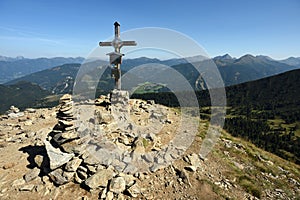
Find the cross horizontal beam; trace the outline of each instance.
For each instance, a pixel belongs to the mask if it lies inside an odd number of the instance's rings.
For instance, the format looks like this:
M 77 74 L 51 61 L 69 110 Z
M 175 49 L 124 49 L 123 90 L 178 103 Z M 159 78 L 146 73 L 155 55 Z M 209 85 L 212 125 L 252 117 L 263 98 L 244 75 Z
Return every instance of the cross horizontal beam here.
M 138 44 L 134 41 L 122 41 L 122 46 L 135 46 Z
M 99 42 L 99 46 L 112 46 L 112 42 Z
M 138 44 L 134 41 L 121 41 L 121 46 L 135 46 Z M 99 46 L 113 46 L 112 42 L 99 42 Z

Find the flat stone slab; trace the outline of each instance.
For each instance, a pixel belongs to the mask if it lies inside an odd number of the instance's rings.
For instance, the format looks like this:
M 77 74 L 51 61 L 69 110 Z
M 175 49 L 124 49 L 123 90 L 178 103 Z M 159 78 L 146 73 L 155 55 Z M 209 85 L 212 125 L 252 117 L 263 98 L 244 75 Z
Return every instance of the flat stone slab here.
M 113 170 L 109 169 L 102 169 L 90 177 L 85 181 L 85 183 L 89 188 L 94 189 L 100 186 L 105 187 L 107 186 L 109 180 L 111 180 L 113 178 L 114 174 Z
M 55 148 L 51 145 L 49 141 L 45 140 L 44 142 L 48 157 L 49 157 L 50 163 L 50 169 L 53 170 L 61 166 L 66 163 L 70 160 L 75 156 L 73 153 L 66 153 L 62 152 L 59 148 Z

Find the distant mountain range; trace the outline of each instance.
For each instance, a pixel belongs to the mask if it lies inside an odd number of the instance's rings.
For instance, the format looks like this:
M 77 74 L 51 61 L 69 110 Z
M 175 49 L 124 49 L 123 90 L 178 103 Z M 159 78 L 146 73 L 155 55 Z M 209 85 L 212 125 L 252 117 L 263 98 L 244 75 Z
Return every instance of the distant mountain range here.
M 33 73 L 17 79 L 15 79 L 7 83 L 6 85 L 13 85 L 21 81 L 31 82 L 37 84 L 42 88 L 49 91 L 50 92 L 55 94 L 66 93 L 72 91 L 73 84 L 78 70 L 79 70 L 80 64 L 65 64 L 59 66 L 48 69 Z
M 278 74 L 295 69 L 300 68 L 300 66 L 294 65 L 289 65 L 282 62 L 274 60 L 266 56 L 253 56 L 248 54 L 236 59 L 228 56 L 224 56 L 220 58 L 215 58 L 214 61 L 218 67 L 223 79 L 226 86 L 233 85 L 241 83 L 259 79 L 271 76 Z
M 2 112 L 8 109 L 8 105 L 15 105 L 19 106 L 32 105 L 34 101 L 52 94 L 59 94 L 71 92 L 75 77 L 80 66 L 80 64 L 66 64 L 61 66 L 45 70 L 35 73 L 26 76 L 10 82 L 5 85 L 0 85 L 0 91 L 1 95 L 0 102 Z M 287 107 L 295 102 L 298 97 L 299 79 L 300 69 L 283 73 L 275 76 L 231 86 L 226 88 L 228 97 L 231 100 L 227 103 L 235 105 L 241 104 L 246 105 L 251 104 L 259 106 L 271 106 L 276 99 L 276 106 L 279 104 L 283 107 Z M 257 60 L 257 57 L 247 56 L 239 59 L 230 60 L 230 62 L 239 64 L 244 62 L 249 63 L 249 60 Z M 110 80 L 110 75 L 109 70 L 104 74 L 106 82 Z M 255 101 L 255 97 L 260 97 L 260 102 Z M 239 96 L 239 98 L 231 98 L 231 96 Z M 181 66 L 177 64 L 174 68 Z M 29 96 L 37 97 L 35 98 L 30 98 Z M 298 101 L 297 105 L 300 104 Z
M 68 63 L 82 63 L 84 59 L 84 58 L 80 57 L 74 58 L 54 57 L 56 58 L 43 58 L 31 59 L 25 58 L 20 56 L 15 58 L 0 56 L 0 84 L 3 83 L 10 81 L 17 78 L 22 77 L 26 75 L 40 71 Z
M 13 61 L 25 59 L 23 56 L 11 57 L 1 56 L 0 54 L 0 61 Z
M 257 79 L 291 70 L 293 69 L 300 68 L 300 57 L 291 57 L 287 59 L 277 61 L 267 56 L 257 56 L 245 55 L 238 59 L 232 57 L 228 54 L 224 54 L 226 55 L 214 57 L 213 60 L 218 66 L 225 81 L 225 85 L 230 85 L 251 80 Z M 64 64 L 81 63 L 84 61 L 84 57 L 70 58 L 59 57 L 51 58 L 41 58 L 31 59 L 20 56 L 13 58 L 12 57 L 0 56 L 0 84 L 31 74 L 37 72 L 59 66 Z M 187 60 L 194 62 L 194 61 L 199 60 L 199 56 L 185 59 L 182 58 L 178 59 L 161 60 L 154 58 L 150 58 L 144 57 L 132 59 L 124 59 L 122 66 L 122 71 L 128 71 L 136 66 L 149 63 L 161 64 L 169 66 L 182 65 L 187 64 Z M 248 70 L 252 71 L 247 78 L 240 75 L 240 71 L 248 71 Z M 236 74 L 228 80 L 224 77 L 229 77 L 226 72 L 232 73 Z M 241 66 L 245 69 L 235 69 L 240 67 Z M 241 60 L 245 61 L 242 63 L 237 61 Z M 261 65 L 265 65 L 262 68 Z
M 281 61 L 280 62 L 272 59 L 266 56 L 259 56 L 245 55 L 237 59 L 227 54 L 225 55 L 216 57 L 212 60 L 216 63 L 224 82 L 225 86 L 234 85 L 267 77 L 282 73 L 288 71 L 300 68 L 295 61 L 296 57 L 294 60 L 293 65 L 286 64 L 287 60 Z M 72 90 L 73 82 L 80 66 L 80 64 L 65 64 L 63 65 L 37 72 L 15 79 L 6 83 L 7 85 L 16 83 L 20 81 L 26 81 L 36 83 L 44 89 L 51 91 L 53 94 L 70 93 Z M 205 82 L 196 69 L 184 59 L 159 60 L 151 58 L 141 57 L 142 58 L 130 59 L 125 59 L 121 66 L 123 73 L 132 69 L 137 66 L 150 63 L 153 68 L 153 74 L 160 74 L 159 70 L 166 70 L 164 69 L 160 69 L 159 65 L 167 65 L 181 73 L 189 82 L 193 88 L 197 90 L 206 89 Z M 108 82 L 110 78 L 109 76 L 109 72 L 107 72 L 105 81 Z M 104 63 L 104 61 L 93 61 L 94 64 Z M 187 60 L 198 60 L 195 58 L 190 58 Z M 111 86 L 104 85 L 110 90 Z M 149 76 L 151 76 L 151 69 L 149 72 Z M 204 61 L 199 61 L 201 66 L 201 62 L 206 62 Z
M 296 66 L 300 67 L 300 57 L 295 58 L 297 57 L 290 57 L 288 58 L 284 60 L 282 60 L 278 61 L 289 65 Z

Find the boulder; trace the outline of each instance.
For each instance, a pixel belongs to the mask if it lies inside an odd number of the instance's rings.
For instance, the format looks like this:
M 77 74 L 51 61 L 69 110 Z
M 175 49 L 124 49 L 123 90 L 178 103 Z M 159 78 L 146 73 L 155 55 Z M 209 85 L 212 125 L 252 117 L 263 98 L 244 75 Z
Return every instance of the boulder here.
M 123 177 L 115 177 L 117 178 L 113 178 L 110 183 L 109 190 L 117 194 L 119 194 L 123 192 L 126 188 L 126 183 Z
M 131 197 L 132 197 L 136 198 L 141 191 L 139 185 L 137 184 L 132 185 L 129 189 L 128 187 L 127 191 Z
M 75 172 L 81 163 L 83 161 L 79 158 L 75 157 L 73 159 L 66 164 L 65 169 L 66 171 L 71 172 Z
M 98 171 L 93 175 L 86 180 L 85 183 L 90 189 L 94 189 L 100 186 L 105 187 L 107 186 L 109 180 L 113 178 L 114 172 L 112 169 L 101 169 Z
M 72 153 L 66 153 L 62 152 L 59 148 L 54 148 L 49 141 L 45 140 L 44 142 L 47 153 L 49 159 L 50 165 L 50 169 L 55 169 L 63 165 L 73 158 L 74 156 L 74 154 Z
M 37 178 L 40 172 L 41 171 L 37 168 L 35 168 L 31 170 L 24 175 L 24 180 L 27 182 L 31 182 L 29 181 L 33 180 Z
M 65 177 L 63 176 L 63 172 L 65 172 L 61 169 L 59 168 L 49 173 L 49 176 L 50 178 L 55 184 L 60 185 L 64 184 L 70 181 Z

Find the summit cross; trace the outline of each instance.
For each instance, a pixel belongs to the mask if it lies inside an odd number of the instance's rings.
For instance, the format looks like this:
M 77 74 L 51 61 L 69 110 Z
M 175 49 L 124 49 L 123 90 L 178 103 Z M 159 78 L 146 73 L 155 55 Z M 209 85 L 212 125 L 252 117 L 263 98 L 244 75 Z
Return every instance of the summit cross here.
M 123 46 L 135 46 L 138 44 L 134 41 L 122 41 L 120 38 L 120 24 L 117 22 L 115 22 L 114 25 L 115 36 L 113 40 L 114 41 L 106 42 L 99 42 L 99 46 L 110 46 L 114 47 L 115 50 L 116 51 L 106 54 L 110 56 L 110 64 L 114 65 L 112 69 L 112 76 L 114 77 L 115 81 L 115 88 L 119 90 L 121 90 L 121 71 L 120 67 L 122 60 L 122 56 L 124 56 L 125 55 L 121 53 L 120 50 Z

